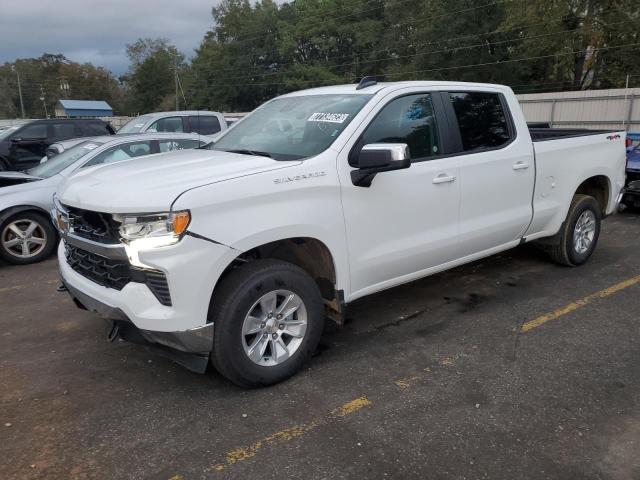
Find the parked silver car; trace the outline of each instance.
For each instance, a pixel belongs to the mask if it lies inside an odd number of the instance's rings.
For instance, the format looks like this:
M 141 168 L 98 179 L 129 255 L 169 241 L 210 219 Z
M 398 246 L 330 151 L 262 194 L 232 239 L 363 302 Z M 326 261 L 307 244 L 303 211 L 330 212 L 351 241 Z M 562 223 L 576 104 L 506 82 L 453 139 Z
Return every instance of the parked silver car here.
M 149 132 L 180 132 L 197 133 L 201 135 L 210 136 L 216 135 L 227 129 L 227 124 L 222 113 L 210 111 L 171 111 L 167 112 L 158 112 L 146 114 L 132 119 L 119 129 L 116 133 L 117 135 L 125 134 Z
M 130 159 L 141 156 L 184 149 L 196 148 L 210 142 L 197 135 L 176 133 L 170 134 L 157 133 L 120 136 L 109 136 L 85 138 L 80 142 L 51 159 L 25 172 L 0 172 L 0 258 L 12 264 L 27 264 L 42 260 L 52 252 L 57 242 L 57 233 L 49 218 L 49 213 L 53 206 L 52 198 L 59 184 L 68 177 L 81 169 Z

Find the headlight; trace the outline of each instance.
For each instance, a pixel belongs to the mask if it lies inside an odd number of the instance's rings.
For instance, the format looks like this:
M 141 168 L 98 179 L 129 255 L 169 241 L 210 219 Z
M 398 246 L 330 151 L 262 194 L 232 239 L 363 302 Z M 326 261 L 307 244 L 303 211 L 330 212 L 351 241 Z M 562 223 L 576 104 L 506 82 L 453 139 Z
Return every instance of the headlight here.
M 125 243 L 130 244 L 135 243 L 145 247 L 151 247 L 171 245 L 179 241 L 186 230 L 190 222 L 190 215 L 189 211 L 180 211 L 176 212 L 159 213 L 140 215 L 114 215 L 115 220 L 121 221 L 121 225 L 119 231 L 121 237 Z
M 69 219 L 68 214 L 66 210 L 59 201 L 55 193 L 53 197 L 54 208 L 52 213 L 54 224 L 63 235 L 69 230 Z

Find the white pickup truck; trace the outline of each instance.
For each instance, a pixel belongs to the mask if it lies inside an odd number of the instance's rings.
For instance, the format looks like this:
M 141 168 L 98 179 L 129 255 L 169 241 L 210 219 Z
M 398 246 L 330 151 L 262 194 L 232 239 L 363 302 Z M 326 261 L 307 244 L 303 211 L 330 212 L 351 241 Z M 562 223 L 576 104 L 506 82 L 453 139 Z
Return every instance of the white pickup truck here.
M 59 189 L 53 214 L 63 237 L 58 253 L 62 280 L 77 304 L 113 321 L 110 336 L 157 346 L 193 370 L 204 371 L 210 361 L 222 374 L 241 386 L 268 385 L 294 374 L 317 347 L 326 317 L 341 322 L 347 304 L 361 297 L 536 240 L 544 244 L 554 260 L 572 267 L 586 262 L 596 247 L 602 218 L 615 212 L 625 180 L 625 132 L 541 129 L 529 129 L 511 88 L 488 84 L 437 82 L 378 83 L 367 78 L 358 85 L 345 85 L 294 92 L 269 101 L 239 122 L 206 149 L 177 152 L 98 168 L 75 176 Z

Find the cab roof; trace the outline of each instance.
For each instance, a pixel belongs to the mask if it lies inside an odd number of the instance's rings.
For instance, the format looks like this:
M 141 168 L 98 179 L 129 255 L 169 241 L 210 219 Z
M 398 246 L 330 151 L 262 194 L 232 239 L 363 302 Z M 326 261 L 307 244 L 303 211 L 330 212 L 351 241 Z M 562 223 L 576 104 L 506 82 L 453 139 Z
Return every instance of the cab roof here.
M 392 91 L 396 89 L 410 87 L 421 88 L 448 87 L 458 89 L 463 88 L 478 87 L 490 89 L 510 90 L 506 85 L 483 83 L 440 81 L 401 81 L 399 82 L 381 82 L 359 89 L 357 83 L 314 88 L 298 91 L 283 95 L 285 97 L 330 94 L 375 94 L 384 91 Z

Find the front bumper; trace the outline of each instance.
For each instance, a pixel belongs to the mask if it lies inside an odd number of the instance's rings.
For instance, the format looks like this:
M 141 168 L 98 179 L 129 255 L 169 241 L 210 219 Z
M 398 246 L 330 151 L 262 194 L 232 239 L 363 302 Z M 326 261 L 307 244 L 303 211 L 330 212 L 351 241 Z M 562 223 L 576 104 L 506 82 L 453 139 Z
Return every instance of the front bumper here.
M 60 242 L 58 253 L 59 267 L 62 280 L 77 304 L 103 317 L 135 328 L 148 341 L 188 353 L 205 353 L 211 351 L 213 343 L 213 324 L 207 323 L 209 305 L 214 286 L 226 264 L 236 253 L 228 247 L 187 236 L 176 245 L 138 252 L 138 259 L 149 267 L 165 274 L 172 299 L 171 305 L 163 305 L 146 284 L 131 281 L 119 290 L 101 285 L 74 270 L 68 263 L 65 253 L 65 241 Z M 121 258 L 124 250 L 116 248 L 112 251 L 100 244 L 92 245 L 88 242 L 81 246 L 87 250 L 106 258 Z
M 207 353 L 212 350 L 213 340 L 213 322 L 199 327 L 183 331 L 163 332 L 136 329 L 138 334 L 150 343 L 163 345 L 178 350 L 189 353 Z M 92 312 L 107 320 L 111 320 L 115 322 L 124 322 L 133 324 L 123 311 L 118 308 L 103 303 L 85 294 L 78 289 L 63 281 L 64 285 L 77 306 Z

